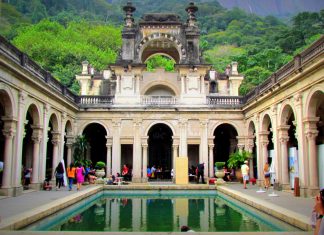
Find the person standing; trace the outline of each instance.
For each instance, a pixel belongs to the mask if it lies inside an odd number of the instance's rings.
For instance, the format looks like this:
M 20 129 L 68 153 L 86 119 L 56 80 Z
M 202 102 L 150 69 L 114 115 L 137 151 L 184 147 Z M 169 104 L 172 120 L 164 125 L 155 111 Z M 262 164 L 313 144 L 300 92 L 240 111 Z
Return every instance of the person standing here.
M 76 174 L 77 186 L 77 190 L 80 190 L 81 188 L 82 183 L 84 182 L 84 178 L 85 170 L 81 163 L 79 163 L 78 167 L 76 169 Z
M 317 221 L 314 221 L 315 225 L 314 235 L 324 235 L 324 218 L 323 220 L 324 212 L 324 189 L 321 189 L 320 193 L 315 198 L 315 205 L 313 211 L 313 212 L 315 215 L 315 220 Z
M 264 180 L 265 186 L 265 187 L 267 190 L 270 186 L 270 168 L 268 162 L 266 162 L 264 166 L 263 172 L 264 170 L 264 174 L 265 182 Z
M 72 190 L 73 182 L 75 178 L 76 168 L 75 168 L 73 163 L 70 163 L 70 165 L 67 169 L 67 174 L 69 182 L 69 191 L 71 191 Z
M 249 177 L 248 172 L 249 172 L 248 161 L 247 160 L 243 162 L 245 163 L 241 166 L 241 171 L 243 178 L 244 189 L 247 189 L 246 184 L 249 179 Z
M 54 173 L 56 178 L 56 190 L 59 190 L 62 185 L 63 187 L 63 183 L 64 179 L 63 180 L 64 174 L 64 168 L 62 162 L 60 162 L 56 168 Z
M 204 163 L 200 163 L 202 164 L 198 164 L 197 168 L 198 168 L 197 183 L 199 183 L 200 177 L 200 175 L 202 179 L 202 183 L 205 184 L 204 179 Z

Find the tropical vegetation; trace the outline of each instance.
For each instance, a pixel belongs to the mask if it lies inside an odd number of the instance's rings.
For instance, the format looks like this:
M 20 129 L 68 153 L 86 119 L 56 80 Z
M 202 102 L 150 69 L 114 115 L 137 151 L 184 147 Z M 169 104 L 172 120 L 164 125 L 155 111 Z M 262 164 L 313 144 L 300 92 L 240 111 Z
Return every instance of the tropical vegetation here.
M 102 70 L 115 61 L 120 50 L 121 44 L 121 31 L 124 15 L 121 7 L 127 1 L 102 0 L 5 0 L 0 3 L 0 33 L 44 68 L 50 72 L 65 85 L 75 92 L 79 93 L 79 85 L 75 79 L 75 74 L 81 73 L 81 62 L 86 59 L 97 70 Z M 201 39 L 200 43 L 206 63 L 210 63 L 219 72 L 223 72 L 228 64 L 232 61 L 237 61 L 239 65 L 239 72 L 246 76 L 240 88 L 240 94 L 244 95 L 263 81 L 270 75 L 321 36 L 324 32 L 324 8 L 318 12 L 303 12 L 296 15 L 286 22 L 272 16 L 262 17 L 247 13 L 237 8 L 230 10 L 225 9 L 215 0 L 198 0 L 194 2 L 199 8 L 197 17 L 201 33 Z M 137 9 L 134 15 L 137 20 L 143 13 L 154 12 L 172 12 L 180 15 L 184 22 L 188 15 L 184 10 L 188 0 L 176 0 L 162 1 L 148 0 L 144 1 L 134 0 L 133 3 Z M 153 70 L 158 67 L 164 66 L 168 71 L 172 71 L 174 62 L 162 56 L 157 56 L 150 59 L 147 63 L 148 70 Z

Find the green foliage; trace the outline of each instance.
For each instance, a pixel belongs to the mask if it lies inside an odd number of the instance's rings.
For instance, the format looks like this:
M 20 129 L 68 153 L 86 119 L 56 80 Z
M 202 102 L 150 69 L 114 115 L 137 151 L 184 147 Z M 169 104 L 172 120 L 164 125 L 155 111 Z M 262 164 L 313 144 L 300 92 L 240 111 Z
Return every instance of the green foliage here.
M 106 166 L 105 162 L 99 161 L 98 161 L 95 166 L 96 169 L 102 169 L 106 167 Z
M 227 162 L 228 167 L 231 168 L 235 168 L 233 169 L 239 168 L 242 164 L 243 166 L 244 161 L 250 159 L 252 156 L 250 152 L 243 150 L 241 151 L 237 151 L 231 154 L 230 153 L 229 160 Z
M 89 143 L 85 135 L 78 135 L 75 140 L 74 145 L 73 143 L 74 152 L 73 156 L 75 165 L 76 164 L 81 163 L 84 165 L 86 165 L 83 163 L 87 163 L 84 161 L 86 161 L 85 156 L 86 152 L 89 147 Z
M 225 166 L 225 162 L 215 162 L 215 165 L 217 169 L 221 169 Z
M 174 60 L 169 58 L 165 56 L 160 55 L 156 55 L 148 59 L 146 63 L 147 65 L 147 70 L 149 71 L 153 71 L 157 68 L 163 68 L 167 71 L 174 71 L 174 66 L 175 62 Z
M 52 73 L 55 77 L 72 90 L 77 93 L 79 88 L 75 82 L 75 75 L 81 72 L 81 61 L 88 60 L 93 67 L 98 70 L 102 70 L 110 63 L 114 63 L 117 56 L 117 52 L 121 45 L 121 38 L 120 29 L 110 25 L 94 25 L 84 21 L 80 22 L 69 22 L 66 27 L 58 23 L 47 20 L 43 20 L 37 24 L 19 28 L 17 31 L 19 32 L 12 42 L 20 49 L 25 52 L 45 69 Z
M 27 53 L 30 57 L 54 75 L 59 80 L 77 94 L 80 87 L 75 80 L 75 74 L 81 73 L 81 61 L 87 60 L 98 70 L 105 68 L 109 63 L 113 63 L 121 46 L 121 28 L 112 26 L 123 24 L 124 13 L 121 7 L 128 1 L 100 0 L 12 0 L 0 2 L 1 15 L 0 20 L 0 33 L 9 39 L 13 39 L 13 43 L 20 49 Z M 196 15 L 201 33 L 200 47 L 206 62 L 211 63 L 218 72 L 222 72 L 230 62 L 235 61 L 239 62 L 239 72 L 246 77 L 240 89 L 241 94 L 245 94 L 286 63 L 324 33 L 324 8 L 319 12 L 302 12 L 293 17 L 289 25 L 284 23 L 274 16 L 260 17 L 246 12 L 237 8 L 226 10 L 215 0 L 198 0 L 194 3 L 200 8 Z M 138 8 L 133 16 L 137 19 L 145 13 L 152 12 L 165 12 L 179 14 L 184 22 L 187 18 L 185 8 L 188 4 L 188 0 L 175 0 L 161 1 L 149 0 L 145 1 L 135 0 L 131 2 Z M 151 71 L 158 67 L 163 67 L 168 71 L 174 71 L 174 62 L 160 56 L 149 60 L 147 64 L 148 70 Z

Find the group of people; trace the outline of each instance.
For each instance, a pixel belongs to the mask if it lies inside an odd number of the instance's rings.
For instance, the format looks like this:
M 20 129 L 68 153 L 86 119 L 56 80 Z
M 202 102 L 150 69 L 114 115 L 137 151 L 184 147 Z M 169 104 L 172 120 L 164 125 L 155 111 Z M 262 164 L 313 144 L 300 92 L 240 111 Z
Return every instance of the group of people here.
M 151 167 L 147 166 L 147 177 L 151 179 L 156 179 L 165 177 L 163 175 L 164 171 L 163 173 L 163 168 L 159 166 L 157 168 L 156 165 L 154 165 Z M 170 177 L 172 177 L 171 174 Z
M 56 182 L 55 181 L 56 190 L 60 190 L 62 186 L 66 186 L 64 184 L 64 179 L 65 173 L 68 179 L 68 183 L 69 191 L 73 190 L 72 189 L 73 184 L 75 181 L 77 186 L 77 190 L 81 190 L 81 186 L 86 180 L 90 183 L 94 183 L 96 176 L 94 175 L 94 171 L 88 166 L 89 167 L 85 167 L 80 163 L 75 166 L 72 162 L 65 170 L 62 162 L 60 162 L 55 169 L 54 174 Z M 46 178 L 43 185 L 43 189 L 46 190 L 50 190 L 52 189 L 52 185 L 50 183 L 50 177 Z

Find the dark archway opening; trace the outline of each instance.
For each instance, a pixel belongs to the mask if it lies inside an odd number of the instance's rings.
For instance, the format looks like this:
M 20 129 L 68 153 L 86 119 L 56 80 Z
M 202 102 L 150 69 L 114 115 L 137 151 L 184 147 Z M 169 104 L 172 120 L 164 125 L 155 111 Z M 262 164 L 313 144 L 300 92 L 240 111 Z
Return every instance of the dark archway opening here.
M 46 173 L 45 177 L 48 179 L 51 179 L 52 177 L 53 167 L 57 167 L 55 166 L 53 166 L 53 142 L 52 144 L 53 136 L 52 132 L 53 130 L 53 125 L 51 121 L 50 120 L 47 132 L 48 139 L 47 143 L 46 158 Z
M 4 123 L 2 119 L 3 116 L 5 116 L 5 112 L 4 107 L 0 102 L 0 161 L 3 162 L 4 162 L 4 158 L 5 138 L 3 134 Z M 2 185 L 3 171 L 1 172 L 0 173 L 0 188 Z
M 148 161 L 149 167 L 153 166 L 162 168 L 163 174 L 163 178 L 170 178 L 170 171 L 172 167 L 172 136 L 173 134 L 171 129 L 167 125 L 163 124 L 157 124 L 150 128 L 148 135 L 149 135 L 148 146 L 149 144 Z
M 238 135 L 236 130 L 232 125 L 228 124 L 223 124 L 219 126 L 218 126 L 214 132 L 215 139 L 214 140 L 214 165 L 216 161 L 217 162 L 227 162 L 228 159 L 230 154 L 236 151 L 237 145 L 237 138 L 236 140 L 237 135 Z
M 93 123 L 89 125 L 84 129 L 83 133 L 88 141 L 90 145 L 90 159 L 95 166 L 96 162 L 101 161 L 105 162 L 107 164 L 106 160 L 107 156 L 106 138 L 107 134 L 105 128 L 101 125 L 97 123 Z

